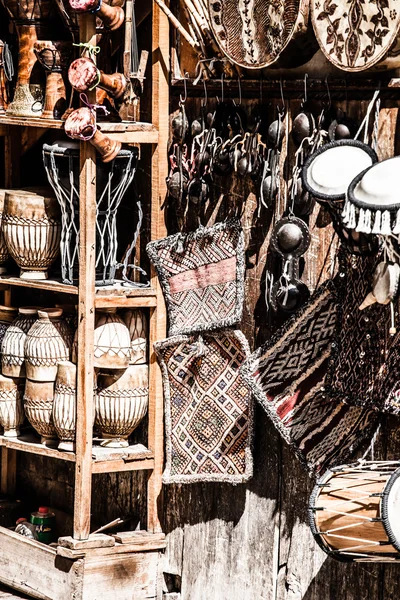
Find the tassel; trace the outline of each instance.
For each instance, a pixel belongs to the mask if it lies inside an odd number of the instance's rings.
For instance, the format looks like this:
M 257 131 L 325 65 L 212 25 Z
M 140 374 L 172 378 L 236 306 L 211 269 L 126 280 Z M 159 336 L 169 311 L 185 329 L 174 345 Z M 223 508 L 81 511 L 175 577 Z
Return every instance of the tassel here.
M 385 211 L 382 215 L 381 228 L 381 234 L 384 235 L 391 235 L 391 220 L 389 211 Z
M 364 227 L 364 231 L 366 234 L 370 234 L 371 232 L 371 211 L 366 209 L 365 214 Z
M 361 208 L 359 212 L 359 214 L 358 223 L 356 228 L 356 232 L 364 232 L 365 228 L 365 213 L 364 209 Z
M 380 234 L 381 232 L 381 211 L 379 210 L 376 212 L 374 225 L 372 231 L 373 234 Z
M 342 214 L 342 220 L 344 224 L 348 224 L 347 223 L 349 219 L 350 203 L 346 200 L 344 208 Z
M 393 228 L 393 234 L 398 235 L 400 234 L 400 210 L 398 210 L 397 213 L 396 220 L 395 224 Z
M 394 305 L 392 301 L 390 305 L 391 315 L 391 326 L 389 330 L 389 334 L 391 335 L 395 335 L 397 330 L 396 331 L 395 320 Z
M 355 229 L 356 225 L 356 215 L 355 213 L 356 209 L 354 205 L 352 204 L 351 203 L 350 210 L 349 219 L 347 223 L 347 227 L 350 229 Z
M 204 356 L 205 352 L 205 347 L 204 343 L 203 336 L 200 334 L 198 338 L 197 345 L 197 349 L 195 353 L 195 356 L 198 358 Z

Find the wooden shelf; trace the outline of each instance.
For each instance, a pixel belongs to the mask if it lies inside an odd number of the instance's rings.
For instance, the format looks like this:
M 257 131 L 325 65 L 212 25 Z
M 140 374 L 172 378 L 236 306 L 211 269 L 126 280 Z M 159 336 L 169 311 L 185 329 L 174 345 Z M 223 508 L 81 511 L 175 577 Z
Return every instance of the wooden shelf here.
M 154 144 L 158 143 L 159 136 L 157 128 L 152 123 L 136 122 L 100 122 L 98 124 L 100 130 L 108 135 L 112 138 L 127 144 L 131 143 Z M 33 127 L 46 130 L 49 129 L 56 129 L 61 130 L 64 126 L 64 122 L 60 120 L 44 119 L 37 117 L 30 118 L 26 117 L 19 117 L 5 116 L 0 118 L 0 135 L 7 135 L 8 131 L 4 126 L 12 126 Z
M 154 454 L 142 444 L 136 444 L 122 449 L 108 448 L 104 448 L 100 446 L 94 445 L 92 449 L 92 473 L 104 473 L 139 470 L 149 470 L 153 469 L 154 463 Z M 0 435 L 0 446 L 15 450 L 71 462 L 75 462 L 76 458 L 74 453 L 60 451 L 54 448 L 49 448 L 41 444 L 36 436 L 32 434 L 26 434 L 16 438 L 7 438 Z
M 156 291 L 151 288 L 141 288 L 125 287 L 118 284 L 112 286 L 96 287 L 95 308 L 102 308 L 111 307 L 142 308 L 155 307 L 157 303 Z M 26 280 L 16 277 L 0 276 L 0 288 L 5 286 L 24 287 L 67 294 L 78 295 L 78 287 L 74 285 L 67 285 L 55 280 Z

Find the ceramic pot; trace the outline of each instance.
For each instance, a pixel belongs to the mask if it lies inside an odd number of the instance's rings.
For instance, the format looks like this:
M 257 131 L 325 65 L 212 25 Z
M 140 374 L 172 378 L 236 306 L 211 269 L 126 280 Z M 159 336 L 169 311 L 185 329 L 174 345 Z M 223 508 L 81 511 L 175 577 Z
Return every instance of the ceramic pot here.
M 146 314 L 143 310 L 135 309 L 128 309 L 121 312 L 121 316 L 129 330 L 131 343 L 130 360 L 130 364 L 143 364 L 147 362 L 147 349 L 148 327 L 148 322 Z
M 58 448 L 60 450 L 75 452 L 76 413 L 76 365 L 69 361 L 63 361 L 58 364 L 57 375 L 54 394 L 53 413 L 53 420 L 56 432 L 60 440 Z
M 17 437 L 20 433 L 19 428 L 22 424 L 24 420 L 24 413 L 22 404 L 23 400 L 24 387 L 20 380 L 6 377 L 0 374 L 0 423 L 4 429 L 3 435 L 6 437 Z
M 9 307 L 5 306 L 0 306 L 0 350 L 6 331 L 10 326 L 17 316 L 18 312 L 16 308 Z
M 97 388 L 95 396 L 95 422 L 101 433 L 102 441 L 101 446 L 121 448 L 129 445 L 128 437 L 139 424 L 147 412 L 149 391 L 148 386 L 148 365 L 131 365 L 123 372 L 117 372 L 113 374 L 99 374 L 97 382 Z
M 58 362 L 69 360 L 73 335 L 72 331 L 65 321 L 61 318 L 63 311 L 59 308 L 38 310 L 38 318 L 27 334 L 25 345 L 26 376 L 33 381 L 52 382 L 56 381 L 57 371 Z
M 2 364 L 2 369 L 3 375 L 10 377 L 19 378 L 26 377 L 25 362 L 25 355 L 24 350 L 26 337 L 28 332 L 37 319 L 38 307 L 21 307 L 18 311 L 18 315 L 5 332 L 1 346 Z
M 52 413 L 53 413 L 54 391 L 54 382 L 38 382 L 27 379 L 26 382 L 24 396 L 24 403 L 25 413 L 30 423 L 35 430 L 41 437 L 41 443 L 46 446 L 54 447 L 57 446 L 57 434 L 54 425 Z
M 0 274 L 4 274 L 7 273 L 7 269 L 4 265 L 10 258 L 10 257 L 4 237 L 2 226 L 3 213 L 4 209 L 4 202 L 5 194 L 7 190 L 3 189 L 0 189 Z
M 104 369 L 126 369 L 129 365 L 131 350 L 131 345 L 129 329 L 121 318 L 116 312 L 115 308 L 97 310 L 94 334 L 94 367 Z
M 38 190 L 7 190 L 5 196 L 2 226 L 7 247 L 10 254 L 21 269 L 20 277 L 24 279 L 42 280 L 48 278 L 48 269 L 57 257 L 60 250 L 61 222 L 60 209 L 58 202 L 48 191 Z

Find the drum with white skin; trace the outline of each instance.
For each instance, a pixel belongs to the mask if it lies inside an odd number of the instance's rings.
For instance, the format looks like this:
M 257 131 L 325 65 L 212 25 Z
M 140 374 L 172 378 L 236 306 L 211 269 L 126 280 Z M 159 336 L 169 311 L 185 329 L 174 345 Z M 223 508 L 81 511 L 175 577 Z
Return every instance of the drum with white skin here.
M 310 499 L 309 514 L 311 530 L 321 548 L 328 554 L 339 560 L 359 562 L 391 562 L 400 560 L 400 461 L 364 461 L 355 464 L 336 467 L 324 474 L 315 487 Z

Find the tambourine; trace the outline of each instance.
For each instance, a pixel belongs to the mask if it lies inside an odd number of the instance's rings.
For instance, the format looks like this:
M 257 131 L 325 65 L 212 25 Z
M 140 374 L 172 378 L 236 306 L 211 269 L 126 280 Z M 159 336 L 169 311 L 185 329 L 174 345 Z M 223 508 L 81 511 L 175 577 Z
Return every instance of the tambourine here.
M 125 17 L 124 10 L 118 6 L 110 6 L 101 0 L 69 0 L 69 3 L 72 10 L 78 13 L 91 12 L 95 13 L 103 22 L 105 26 L 112 30 L 116 30 L 123 24 Z
M 121 149 L 122 144 L 111 139 L 99 131 L 96 121 L 96 117 L 94 111 L 88 107 L 83 107 L 73 111 L 68 117 L 65 123 L 65 133 L 72 139 L 84 141 L 88 141 L 94 146 L 101 156 L 102 162 L 109 162 L 113 160 Z
M 66 89 L 62 75 L 62 71 L 66 69 L 72 54 L 72 47 L 69 42 L 40 40 L 35 42 L 34 49 L 38 60 L 46 71 L 46 79 L 45 104 L 43 109 L 42 118 L 56 119 L 60 119 L 66 108 Z
M 72 87 L 79 92 L 85 92 L 93 89 L 97 87 L 102 88 L 115 98 L 119 98 L 124 94 L 127 84 L 125 77 L 120 73 L 116 73 L 109 75 L 99 70 L 95 64 L 91 59 L 85 57 L 81 57 L 72 62 L 69 68 L 68 75 L 69 81 Z

